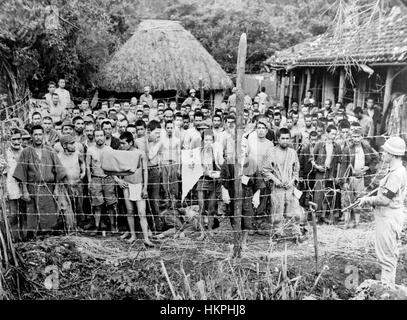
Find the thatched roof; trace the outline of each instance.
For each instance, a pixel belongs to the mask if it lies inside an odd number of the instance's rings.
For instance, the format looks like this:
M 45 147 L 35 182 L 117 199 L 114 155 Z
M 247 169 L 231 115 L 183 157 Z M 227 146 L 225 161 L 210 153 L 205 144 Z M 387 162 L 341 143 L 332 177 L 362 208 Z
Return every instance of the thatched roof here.
M 199 89 L 199 78 L 202 77 L 205 90 L 224 90 L 234 85 L 226 73 L 193 35 L 182 27 L 179 22 L 163 20 L 145 20 L 138 25 L 134 34 L 113 56 L 108 64 L 99 73 L 97 81 L 100 88 L 108 91 L 123 92 L 142 92 L 144 86 L 150 86 L 152 91 L 160 91 L 177 90 L 184 92 L 191 88 Z
M 368 29 L 356 30 L 358 29 L 347 30 L 340 41 L 333 36 L 332 30 L 328 30 L 325 34 L 311 38 L 306 41 L 281 51 L 277 52 L 264 63 L 273 68 L 284 68 L 322 66 L 329 66 L 335 62 L 338 66 L 345 61 L 347 57 L 351 57 L 354 62 L 363 63 L 368 63 L 372 65 L 385 64 L 405 64 L 407 61 L 407 10 L 402 10 L 398 7 L 393 7 L 391 13 L 375 23 L 372 23 L 372 27 Z M 355 38 L 355 34 L 360 41 L 354 41 L 350 40 Z M 342 44 L 349 41 L 349 45 L 345 47 Z

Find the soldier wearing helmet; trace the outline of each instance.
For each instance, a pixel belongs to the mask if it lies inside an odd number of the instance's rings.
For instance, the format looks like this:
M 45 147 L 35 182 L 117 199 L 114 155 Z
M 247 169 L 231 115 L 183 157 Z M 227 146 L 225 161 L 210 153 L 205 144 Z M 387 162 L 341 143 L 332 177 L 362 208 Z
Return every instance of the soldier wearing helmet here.
M 400 238 L 404 221 L 403 204 L 407 191 L 407 172 L 402 162 L 402 158 L 405 154 L 406 150 L 406 145 L 404 140 L 398 137 L 390 137 L 383 146 L 383 161 L 389 165 L 389 172 L 380 182 L 377 196 L 363 197 L 360 200 L 360 206 L 369 205 L 374 206 L 376 238 L 375 248 L 377 257 L 381 268 L 381 281 L 391 286 L 395 285 L 396 270 L 398 257 L 398 241 Z

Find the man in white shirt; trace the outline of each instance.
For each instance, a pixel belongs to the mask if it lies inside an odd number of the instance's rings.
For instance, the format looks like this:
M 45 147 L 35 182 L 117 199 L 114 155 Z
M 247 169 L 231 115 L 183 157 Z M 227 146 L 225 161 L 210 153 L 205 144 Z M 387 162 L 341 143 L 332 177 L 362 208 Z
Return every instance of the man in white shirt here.
M 56 88 L 56 86 L 55 82 L 51 81 L 48 84 L 48 93 L 45 94 L 45 98 L 48 104 L 51 106 L 53 105 L 52 96 L 55 92 Z
M 153 104 L 153 98 L 151 94 L 150 93 L 150 88 L 149 86 L 145 86 L 144 89 L 144 95 L 143 93 L 140 97 L 140 104 L 143 104 L 143 102 L 147 103 L 151 108 Z
M 136 115 L 132 112 L 130 110 L 130 103 L 128 102 L 124 102 L 122 108 L 121 112 L 125 115 L 129 123 L 134 123 L 136 119 Z
M 379 161 L 379 155 L 373 148 L 363 141 L 362 131 L 360 127 L 356 127 L 351 134 L 351 141 L 344 147 L 342 155 L 341 172 L 342 195 L 341 198 L 342 207 L 346 208 L 352 204 L 357 198 L 366 193 L 366 188 L 370 183 L 371 179 L 370 176 L 375 173 L 377 164 Z M 345 230 L 350 227 L 351 218 L 352 212 L 354 216 L 353 228 L 357 227 L 360 221 L 361 208 L 357 207 L 350 210 L 344 211 Z
M 69 91 L 65 89 L 66 82 L 65 79 L 60 79 L 58 83 L 58 87 L 59 88 L 55 89 L 55 93 L 57 93 L 59 97 L 59 101 L 62 108 L 66 109 L 71 103 L 71 99 Z
M 190 89 L 189 94 L 190 92 L 190 96 L 181 104 L 184 105 L 190 105 L 193 111 L 196 108 L 201 106 L 201 103 L 198 98 L 195 97 L 196 91 L 195 89 Z
M 258 95 L 259 99 L 259 103 L 260 111 L 263 115 L 267 106 L 268 99 L 268 95 L 265 93 L 266 89 L 267 88 L 263 87 L 262 86 L 261 91 Z
M 260 118 L 256 125 L 256 130 L 249 134 L 247 141 L 247 152 L 252 158 L 257 160 L 257 166 L 260 173 L 263 169 L 263 164 L 266 158 L 267 153 L 270 149 L 274 147 L 273 142 L 266 138 L 268 131 L 269 125 L 266 118 Z M 270 189 L 268 185 L 264 184 L 264 187 L 260 189 L 260 204 L 256 211 L 256 221 L 258 225 L 267 220 L 266 217 L 269 216 L 268 207 L 267 205 L 269 200 L 270 194 Z
M 251 99 L 250 95 L 246 94 L 244 98 L 244 108 L 246 109 L 250 109 L 252 105 L 252 97 Z
M 312 90 L 308 90 L 306 93 L 306 97 L 305 97 L 303 102 L 305 106 L 310 105 L 315 105 L 315 99 L 313 97 L 313 92 Z
M 357 106 L 354 110 L 354 114 L 360 124 L 362 129 L 362 133 L 364 137 L 372 137 L 374 136 L 374 132 L 373 121 L 368 115 L 364 114 L 362 108 L 358 107 Z

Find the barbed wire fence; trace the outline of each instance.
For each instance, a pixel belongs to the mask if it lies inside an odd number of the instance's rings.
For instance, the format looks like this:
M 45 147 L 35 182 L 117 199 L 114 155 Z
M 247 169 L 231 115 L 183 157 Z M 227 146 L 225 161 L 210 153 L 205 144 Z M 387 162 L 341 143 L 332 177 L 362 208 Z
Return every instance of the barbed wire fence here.
M 319 180 L 324 187 L 318 191 L 323 192 L 325 196 L 324 201 L 326 201 L 326 194 L 332 194 L 336 195 L 339 193 L 345 194 L 354 192 L 335 186 L 325 188 L 325 182 L 332 182 L 332 178 L 322 179 L 316 179 L 309 176 L 305 178 L 300 179 L 300 183 L 308 187 Z M 13 106 L 9 107 L 13 114 L 20 114 L 19 118 L 24 123 L 28 122 L 28 116 L 31 107 L 28 95 L 20 102 Z M 5 180 L 5 176 L 3 173 L 1 187 L 2 195 L 2 199 L 1 203 L 3 224 L 7 219 L 6 218 L 10 210 L 8 201 L 6 195 Z M 5 155 L 6 144 L 8 143 L 7 134 L 8 126 L 13 126 L 12 121 L 8 119 L 1 122 L 2 134 L 1 144 L 2 146 L 2 154 Z M 204 198 L 204 203 L 215 201 L 220 207 L 222 201 L 220 195 L 219 186 L 223 183 L 233 179 L 224 179 L 220 178 L 216 180 L 216 197 Z M 76 201 L 83 201 L 91 199 L 89 194 L 77 194 L 72 198 L 74 204 L 72 205 L 75 215 L 88 215 L 90 218 L 93 214 L 76 212 Z M 258 212 L 254 209 L 252 215 L 242 214 L 240 218 L 248 218 L 255 219 L 270 218 L 270 209 L 269 206 L 265 212 Z M 183 204 L 180 203 L 179 197 L 175 200 L 182 206 L 188 204 L 198 204 L 195 188 L 189 194 Z M 178 189 L 182 189 L 182 181 L 188 177 L 178 176 L 178 179 L 169 182 L 171 186 L 176 185 Z M 5 223 L 8 239 L 12 239 L 12 232 L 15 231 L 6 223 Z M 149 197 L 146 201 L 151 209 L 151 202 L 155 201 L 159 202 L 164 199 L 161 196 L 157 199 Z M 378 178 L 380 171 L 379 169 L 376 174 L 367 174 L 363 177 L 368 178 L 373 180 Z M 244 197 L 238 198 L 231 197 L 230 201 L 240 200 L 247 201 L 251 200 L 252 195 Z M 114 197 L 118 202 L 122 202 L 125 198 L 119 195 L 117 188 Z M 83 190 L 89 187 L 87 183 L 81 182 L 75 185 Z M 43 194 L 32 194 L 29 196 L 36 196 L 40 202 L 41 197 L 49 196 L 49 193 Z M 61 215 L 61 212 L 41 212 L 42 215 Z M 315 190 L 310 188 L 306 189 L 302 188 L 301 191 L 312 194 Z M 67 232 L 66 225 L 53 231 Z M 150 186 L 159 185 L 162 189 L 163 181 L 156 183 L 149 183 Z M 57 195 L 54 199 L 60 210 L 61 208 Z M 320 209 L 315 213 L 322 214 L 326 209 Z M 375 137 L 387 138 L 384 135 L 368 137 L 369 138 L 377 138 Z M 150 219 L 154 217 L 151 211 L 147 215 Z M 266 197 L 270 197 L 270 194 L 262 194 L 261 198 Z M 222 230 L 222 232 L 233 233 L 233 230 Z M 61 185 L 60 183 L 50 183 L 55 187 Z M 158 166 L 157 169 L 161 170 L 166 166 Z M 77 232 L 79 231 L 76 227 L 70 231 Z M 183 163 L 175 163 L 174 166 L 179 166 Z M 303 156 L 312 156 L 312 154 L 303 154 Z M 89 232 L 85 230 L 80 230 L 86 234 Z M 116 182 L 111 186 L 117 187 Z M 161 189 L 161 195 L 168 196 L 164 194 Z M 338 207 L 333 210 L 340 210 Z M 342 156 L 342 154 L 332 156 Z M 26 231 L 36 231 L 30 229 Z M 263 179 L 261 178 L 251 178 L 254 179 Z M 30 214 L 38 214 L 36 213 L 27 213 Z M 30 186 L 30 182 L 26 185 Z M 402 135 L 407 135 L 403 132 Z M 341 177 L 336 178 L 341 179 Z

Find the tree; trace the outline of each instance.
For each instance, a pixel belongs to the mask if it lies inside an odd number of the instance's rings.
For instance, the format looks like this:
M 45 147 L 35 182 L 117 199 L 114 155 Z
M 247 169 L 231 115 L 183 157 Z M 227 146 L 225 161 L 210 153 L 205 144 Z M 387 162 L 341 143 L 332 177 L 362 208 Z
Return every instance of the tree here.
M 93 78 L 99 66 L 104 64 L 112 53 L 126 40 L 128 26 L 124 21 L 125 14 L 131 14 L 130 1 L 123 1 L 119 3 L 113 0 L 105 1 L 100 0 L 82 1 L 75 0 L 71 1 L 59 0 L 53 1 L 21 0 L 17 1 L 7 0 L 0 7 L 0 74 L 7 74 L 10 91 L 14 100 L 21 98 L 27 85 L 36 94 L 44 93 L 47 82 L 51 80 L 55 81 L 60 77 L 66 77 L 70 89 L 74 95 L 85 95 L 94 89 Z M 128 20 L 134 22 L 134 18 Z
M 176 19 L 199 40 L 227 72 L 234 73 L 235 68 L 238 40 L 242 32 L 247 33 L 248 45 L 247 72 L 258 72 L 262 70 L 262 62 L 276 51 L 298 43 L 308 37 L 325 32 L 332 18 L 332 11 L 328 11 L 330 1 L 318 0 L 292 0 L 283 3 L 277 0 L 242 0 L 238 1 L 224 0 L 201 1 L 195 0 L 180 0 L 176 1 L 164 0 L 125 0 L 121 1 L 111 0 L 4 0 L 0 6 L 0 75 L 7 74 L 7 88 L 15 100 L 23 96 L 27 86 L 35 96 L 41 97 L 45 93 L 47 82 L 63 76 L 67 79 L 67 86 L 75 97 L 89 96 L 95 88 L 94 79 L 100 67 L 106 63 L 109 58 L 132 34 L 139 21 L 145 18 Z
M 180 20 L 183 24 L 204 46 L 208 50 L 227 72 L 233 73 L 235 69 L 236 51 L 240 34 L 246 31 L 248 44 L 247 72 L 261 72 L 263 62 L 276 51 L 298 43 L 308 37 L 325 32 L 330 22 L 330 13 L 326 14 L 329 5 L 326 1 L 316 0 L 309 1 L 304 0 L 285 2 L 262 0 L 264 1 L 241 1 L 238 5 L 234 5 L 225 10 L 228 2 L 222 7 L 217 1 L 205 5 L 197 6 L 179 1 L 167 9 L 164 14 L 166 18 Z

